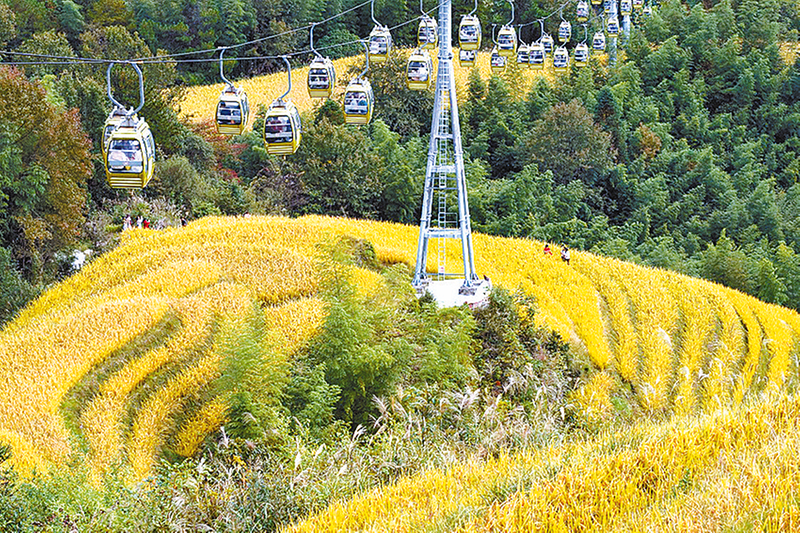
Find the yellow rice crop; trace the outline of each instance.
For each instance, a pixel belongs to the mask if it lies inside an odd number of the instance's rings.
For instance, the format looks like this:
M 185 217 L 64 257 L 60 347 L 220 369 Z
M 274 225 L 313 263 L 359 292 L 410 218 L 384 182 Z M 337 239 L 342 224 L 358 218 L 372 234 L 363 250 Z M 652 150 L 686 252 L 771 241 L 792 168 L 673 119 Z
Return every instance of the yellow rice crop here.
M 683 531 L 728 529 L 753 517 L 768 531 L 796 529 L 800 514 L 795 491 L 800 478 L 800 465 L 796 452 L 800 439 L 800 398 L 786 395 L 769 397 L 744 410 L 726 409 L 698 417 L 677 417 L 668 423 L 639 425 L 590 440 L 551 446 L 535 452 L 459 464 L 446 471 L 431 471 L 401 480 L 393 486 L 374 490 L 347 502 L 336 502 L 324 512 L 297 525 L 283 529 L 286 533 L 347 531 L 404 532 L 424 530 L 525 532 L 532 531 Z
M 174 425 L 165 417 L 219 374 L 219 357 L 209 349 L 212 322 L 249 313 L 253 299 L 262 304 L 270 341 L 285 358 L 313 336 L 326 313 L 317 295 L 319 282 L 316 270 L 320 245 L 342 236 L 371 241 L 380 262 L 415 264 L 417 227 L 310 215 L 299 219 L 277 217 L 203 218 L 182 229 L 126 231 L 118 248 L 94 260 L 80 272 L 45 292 L 0 333 L 0 440 L 13 446 L 13 462 L 22 472 L 67 460 L 71 451 L 69 434 L 58 411 L 66 393 L 112 354 L 170 314 L 179 318 L 181 326 L 171 338 L 139 355 L 99 383 L 96 396 L 80 412 L 94 473 L 100 476 L 125 450 L 138 475 L 147 471 Z M 731 398 L 738 404 L 753 390 L 780 388 L 791 372 L 797 372 L 797 340 L 800 335 L 800 315 L 707 282 L 575 251 L 570 266 L 542 253 L 542 242 L 474 235 L 477 271 L 499 285 L 527 292 L 537 300 L 536 322 L 557 330 L 588 362 L 586 385 L 572 399 L 589 419 L 606 417 L 618 376 L 633 385 L 644 408 L 686 411 L 726 406 Z M 177 373 L 164 387 L 143 398 L 127 444 L 120 424 L 133 391 L 166 365 L 178 365 Z M 221 398 L 216 398 L 183 425 L 175 442 L 190 452 L 221 419 Z M 355 269 L 352 282 L 364 293 L 385 291 L 384 280 L 370 271 Z M 446 260 L 451 266 L 460 264 L 460 250 L 451 245 Z M 430 254 L 428 271 L 436 271 L 436 254 Z M 185 354 L 207 353 L 198 360 Z

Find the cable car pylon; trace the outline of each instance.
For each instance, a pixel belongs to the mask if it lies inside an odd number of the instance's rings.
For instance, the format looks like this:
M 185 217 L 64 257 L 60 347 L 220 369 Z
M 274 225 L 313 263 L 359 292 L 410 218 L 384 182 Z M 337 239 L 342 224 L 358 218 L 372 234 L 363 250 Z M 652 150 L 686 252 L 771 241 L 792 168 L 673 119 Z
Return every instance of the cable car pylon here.
M 476 272 L 471 229 L 454 73 L 451 39 L 452 31 L 452 9 L 451 0 L 443 0 L 439 7 L 439 43 L 438 62 L 432 122 L 422 205 L 415 272 L 412 284 L 419 295 L 430 292 L 440 305 L 479 305 L 486 301 L 489 289 L 489 281 L 480 278 Z M 459 272 L 447 272 L 447 244 L 451 239 L 460 241 L 463 270 Z M 426 272 L 431 239 L 437 239 L 437 270 L 434 275 Z

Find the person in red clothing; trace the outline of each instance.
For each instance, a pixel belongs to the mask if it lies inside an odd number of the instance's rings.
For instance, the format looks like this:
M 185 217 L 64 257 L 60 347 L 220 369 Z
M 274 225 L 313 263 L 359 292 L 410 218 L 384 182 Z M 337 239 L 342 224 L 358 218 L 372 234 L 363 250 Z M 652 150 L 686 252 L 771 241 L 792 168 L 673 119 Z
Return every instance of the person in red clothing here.
M 143 221 L 143 227 L 144 229 L 148 229 L 150 226 L 149 220 L 145 218 Z
M 545 256 L 546 255 L 552 256 L 552 252 L 548 242 L 546 243 L 543 251 Z

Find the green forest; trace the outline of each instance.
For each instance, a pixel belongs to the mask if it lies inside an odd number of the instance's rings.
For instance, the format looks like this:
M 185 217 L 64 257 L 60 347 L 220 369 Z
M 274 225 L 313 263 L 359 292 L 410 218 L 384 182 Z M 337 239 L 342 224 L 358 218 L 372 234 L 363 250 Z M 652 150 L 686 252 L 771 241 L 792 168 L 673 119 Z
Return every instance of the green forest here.
M 779 304 L 800 308 L 800 157 L 800 64 L 796 59 L 800 6 L 787 0 L 755 0 L 688 3 L 666 0 L 648 18 L 638 17 L 613 67 L 596 60 L 550 83 L 542 79 L 529 91 L 519 90 L 524 72 L 512 67 L 502 76 L 484 80 L 473 71 L 460 109 L 473 229 L 484 233 L 540 239 L 709 279 Z M 212 214 L 268 213 L 290 215 L 319 213 L 412 223 L 418 223 L 433 95 L 406 90 L 402 52 L 384 65 L 371 67 L 369 76 L 376 94 L 376 117 L 367 129 L 344 126 L 339 103 L 329 100 L 303 116 L 304 141 L 296 155 L 284 158 L 267 155 L 258 127 L 227 142 L 214 133 L 212 124 L 191 124 L 180 119 L 178 103 L 187 85 L 217 82 L 218 63 L 165 61 L 143 65 L 147 101 L 143 110 L 158 145 L 156 177 L 139 196 L 112 190 L 105 182 L 100 146 L 103 123 L 109 111 L 104 65 L 40 64 L 0 66 L 0 320 L 5 321 L 49 285 L 72 272 L 74 249 L 100 253 L 114 246 L 125 215 L 142 216 L 162 225 Z M 8 52 L 127 60 L 209 49 L 282 33 L 360 5 L 354 1 L 295 0 L 291 1 L 1 0 L 0 33 L 4 63 L 25 62 L 27 57 Z M 373 25 L 368 3 L 316 29 L 318 47 L 366 37 Z M 306 50 L 308 32 L 293 32 L 239 50 L 241 58 Z M 416 3 L 378 1 L 374 17 L 391 27 L 420 14 Z M 228 75 L 238 79 L 281 69 L 275 60 L 233 61 Z M 485 41 L 491 38 L 492 25 L 508 22 L 508 3 L 480 4 Z M 518 2 L 515 20 L 526 23 L 553 11 L 558 3 Z M 136 100 L 139 81 L 120 68 L 113 80 L 122 101 Z M 400 27 L 393 37 L 400 46 L 411 45 L 415 25 Z M 457 1 L 453 18 L 472 10 L 472 2 Z M 331 56 L 358 53 L 357 47 L 331 48 Z M 550 18 L 547 30 L 555 33 L 557 20 Z

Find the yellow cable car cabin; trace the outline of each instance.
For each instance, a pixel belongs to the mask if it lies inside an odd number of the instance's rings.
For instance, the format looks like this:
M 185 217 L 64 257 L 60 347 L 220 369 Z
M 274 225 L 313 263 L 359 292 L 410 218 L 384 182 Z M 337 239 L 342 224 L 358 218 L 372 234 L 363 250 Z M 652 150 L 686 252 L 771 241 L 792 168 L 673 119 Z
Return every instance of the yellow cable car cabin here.
M 268 153 L 274 155 L 289 155 L 295 153 L 299 147 L 302 136 L 302 127 L 299 112 L 293 103 L 279 99 L 273 101 L 268 110 L 265 118 L 263 136 Z
M 349 83 L 346 90 L 344 101 L 344 115 L 346 124 L 365 125 L 371 121 L 374 109 L 374 96 L 369 80 L 361 78 L 356 78 Z
M 620 29 L 618 18 L 617 16 L 613 16 L 608 19 L 607 24 L 607 32 L 608 36 L 613 38 L 618 37 Z
M 592 46 L 594 51 L 598 53 L 604 52 L 606 47 L 606 41 L 605 34 L 601 31 L 597 31 L 593 37 Z
M 562 44 L 570 42 L 572 29 L 571 27 L 571 23 L 563 19 L 559 26 L 558 36 L 559 40 Z
M 500 55 L 504 57 L 514 57 L 516 53 L 518 41 L 516 31 L 512 26 L 504 25 L 501 28 L 498 34 L 496 47 Z
M 554 40 L 549 34 L 545 33 L 542 37 L 540 41 L 544 48 L 546 55 L 552 55 L 554 47 Z
M 594 6 L 598 6 L 602 4 L 603 2 L 603 0 L 591 0 L 591 4 Z
M 588 21 L 590 13 L 590 8 L 588 3 L 584 0 L 580 0 L 577 5 L 576 10 L 576 17 L 578 21 L 582 23 Z
M 553 64 L 555 72 L 564 72 L 568 70 L 569 64 L 569 54 L 566 48 L 560 45 L 554 52 L 553 59 Z
M 247 125 L 249 117 L 249 106 L 246 93 L 242 88 L 237 88 L 229 84 L 224 88 L 219 97 L 216 113 L 216 128 L 218 133 L 228 135 L 238 135 L 243 132 Z
M 531 69 L 538 70 L 542 70 L 544 67 L 546 53 L 543 45 L 540 41 L 531 45 L 529 56 L 529 65 Z
M 526 44 L 522 43 L 518 48 L 516 59 L 517 63 L 525 67 L 529 64 L 530 51 L 530 47 Z
M 463 49 L 459 51 L 459 63 L 462 68 L 467 68 L 475 66 L 477 51 L 475 50 L 463 50 Z
M 140 189 L 145 187 L 153 176 L 155 157 L 155 147 L 152 133 L 145 120 L 132 116 L 126 118 L 111 132 L 105 156 L 105 167 L 107 181 L 112 188 L 119 189 Z
M 620 12 L 623 16 L 626 15 L 631 15 L 632 11 L 632 1 L 630 0 L 620 0 Z
M 482 31 L 480 21 L 477 16 L 471 15 L 463 15 L 459 27 L 459 37 L 460 49 L 469 51 L 481 49 L 480 48 L 482 37 Z
M 603 0 L 603 10 L 605 14 L 609 14 L 610 13 L 612 8 L 613 2 L 617 1 L 615 0 Z
M 309 68 L 307 83 L 308 93 L 311 98 L 329 98 L 333 91 L 336 81 L 336 76 L 334 66 L 330 59 L 317 56 L 312 61 Z
M 588 46 L 584 43 L 579 43 L 574 50 L 574 63 L 576 67 L 584 67 L 588 64 L 589 52 Z
M 407 66 L 407 87 L 412 90 L 425 90 L 429 89 L 431 85 L 433 65 L 431 57 L 427 50 L 418 49 L 413 52 L 409 58 Z
M 497 47 L 494 47 L 491 53 L 490 60 L 490 64 L 492 72 L 496 74 L 502 73 L 506 66 L 507 60 L 505 56 L 501 55 Z
M 392 45 L 392 37 L 388 28 L 384 26 L 375 25 L 371 32 L 368 40 L 369 56 L 369 60 L 374 63 L 378 64 L 386 62 L 391 51 Z
M 644 2 L 643 0 L 633 0 L 632 5 L 634 10 L 638 10 L 642 9 Z
M 434 49 L 438 43 L 438 26 L 436 21 L 432 18 L 426 15 L 424 15 L 420 20 L 417 37 L 418 43 L 418 47 L 422 49 Z

